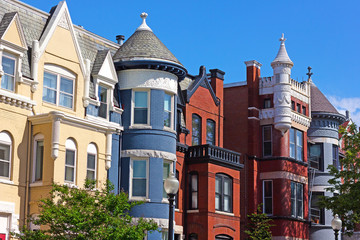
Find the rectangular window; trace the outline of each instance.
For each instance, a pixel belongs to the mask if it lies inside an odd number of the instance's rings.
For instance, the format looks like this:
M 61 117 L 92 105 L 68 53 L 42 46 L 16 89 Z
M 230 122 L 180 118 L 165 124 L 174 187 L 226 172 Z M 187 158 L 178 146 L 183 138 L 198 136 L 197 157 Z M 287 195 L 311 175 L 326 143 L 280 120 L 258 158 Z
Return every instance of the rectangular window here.
M 311 207 L 310 211 L 311 217 L 311 222 L 314 224 L 325 224 L 324 214 L 325 212 L 323 208 L 320 208 L 319 203 L 321 196 L 325 196 L 323 192 L 313 192 L 312 194 L 311 203 Z
M 10 178 L 10 145 L 0 143 L 0 177 Z
M 293 101 L 291 101 L 291 109 L 295 111 L 295 102 Z
M 190 209 L 198 209 L 198 174 L 196 173 L 190 173 Z
M 309 159 L 310 167 L 314 168 L 318 170 L 323 171 L 324 170 L 323 151 L 323 144 L 321 143 L 317 143 L 315 144 L 309 144 Z
M 268 156 L 272 156 L 272 126 L 263 126 L 263 155 L 264 157 Z
M 339 169 L 340 165 L 339 167 L 339 153 L 338 146 L 336 145 L 332 145 L 333 152 L 332 157 L 333 155 L 333 166 L 334 166 Z
M 88 153 L 87 156 L 87 179 L 94 180 L 96 180 L 96 156 L 97 155 Z
M 300 104 L 297 104 L 297 112 L 300 113 L 301 113 L 301 111 L 302 109 Z
M 40 181 L 42 180 L 43 168 L 43 164 L 44 148 L 44 144 L 43 140 L 37 140 L 39 141 L 35 141 L 36 146 L 35 151 L 35 169 L 34 180 L 36 181 Z
M 2 69 L 3 67 L 4 74 L 1 79 L 1 88 L 4 89 L 12 91 L 16 90 L 15 89 L 15 68 L 16 60 L 15 56 L 13 56 L 9 54 L 3 54 L 2 59 Z
M 167 194 L 165 190 L 164 185 L 165 180 L 169 177 L 170 173 L 171 170 L 172 172 L 171 166 L 172 168 L 172 163 L 164 160 L 163 167 L 163 198 L 168 199 Z
M 192 116 L 192 145 L 200 145 L 201 143 L 201 119 L 198 115 L 194 114 Z
M 290 157 L 300 161 L 303 161 L 303 132 L 299 130 L 292 128 L 290 130 L 290 140 L 289 138 L 290 146 Z
M 304 106 L 302 106 L 302 114 L 305 115 L 306 115 L 306 107 Z
M 302 218 L 303 218 L 303 184 L 291 181 L 291 214 L 293 217 Z
M 98 114 L 98 116 L 103 118 L 107 119 L 108 111 L 108 89 L 104 87 L 99 85 L 98 88 L 98 99 L 100 103 Z
M 75 183 L 75 151 L 73 150 L 66 149 L 65 167 L 65 180 L 66 182 Z
M 168 94 L 165 93 L 164 102 L 164 126 L 169 128 L 172 127 L 172 96 Z
M 147 160 L 132 160 L 132 180 L 131 185 L 132 183 L 131 190 L 131 196 L 134 197 L 138 197 L 143 198 L 147 197 Z
M 273 184 L 272 180 L 267 180 L 263 181 L 263 213 L 265 213 L 271 215 L 273 214 Z
M 215 191 L 215 209 L 220 211 L 231 212 L 232 212 L 232 179 L 227 176 L 223 174 L 216 174 Z
M 73 92 L 74 85 L 73 87 L 74 82 L 73 80 L 60 75 L 47 72 L 44 72 L 43 101 L 58 105 L 64 107 L 73 109 L 73 97 L 74 91 Z
M 264 109 L 271 108 L 271 99 L 265 99 L 264 102 Z
M 208 119 L 207 121 L 206 132 L 207 130 L 206 135 L 207 133 L 206 138 L 207 144 L 215 145 L 215 121 Z
M 135 94 L 134 99 L 134 124 L 148 124 L 148 92 L 142 91 L 137 91 L 133 93 Z

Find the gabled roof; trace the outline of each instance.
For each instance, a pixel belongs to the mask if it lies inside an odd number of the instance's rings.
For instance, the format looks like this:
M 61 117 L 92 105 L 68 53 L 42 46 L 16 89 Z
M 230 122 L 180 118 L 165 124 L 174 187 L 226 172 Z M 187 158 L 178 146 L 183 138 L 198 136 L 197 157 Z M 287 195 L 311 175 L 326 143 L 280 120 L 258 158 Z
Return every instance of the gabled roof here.
M 325 96 L 316 86 L 312 81 L 310 85 L 311 89 L 311 112 L 319 112 L 328 113 L 339 114 L 339 113 L 336 109 Z
M 195 76 L 194 79 L 186 78 L 182 81 L 180 85 L 183 91 L 186 102 L 189 102 L 191 97 L 195 93 L 199 86 L 202 86 L 208 89 L 211 95 L 213 100 L 216 105 L 219 105 L 219 102 L 211 86 L 207 77 L 206 70 L 205 66 L 201 66 L 199 71 L 199 75 Z M 184 80 L 186 82 L 182 83 Z
M 145 21 L 147 15 L 148 14 L 144 13 L 140 15 L 143 19 L 143 22 L 134 33 L 120 48 L 114 55 L 114 62 L 122 61 L 143 60 L 155 60 L 166 61 L 182 65 L 179 61 L 169 50 L 157 37 L 147 25 Z
M 10 13 L 5 13 L 0 23 L 0 37 L 1 39 L 8 28 L 10 24 L 14 18 L 16 14 L 16 12 L 8 12 Z

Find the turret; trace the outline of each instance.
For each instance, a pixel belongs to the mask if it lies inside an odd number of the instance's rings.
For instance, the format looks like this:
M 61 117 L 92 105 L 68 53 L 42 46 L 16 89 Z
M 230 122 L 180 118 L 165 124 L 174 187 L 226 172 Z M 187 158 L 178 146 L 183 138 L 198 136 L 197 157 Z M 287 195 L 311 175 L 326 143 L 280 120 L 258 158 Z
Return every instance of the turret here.
M 285 46 L 285 41 L 284 34 L 281 35 L 283 36 L 279 39 L 281 43 L 280 48 L 276 57 L 271 64 L 272 68 L 273 68 L 275 84 L 274 85 L 274 107 L 275 111 L 274 116 L 274 122 L 275 128 L 279 130 L 283 134 L 289 129 L 291 128 L 291 85 L 290 81 L 291 69 L 294 64 L 290 59 L 287 53 Z

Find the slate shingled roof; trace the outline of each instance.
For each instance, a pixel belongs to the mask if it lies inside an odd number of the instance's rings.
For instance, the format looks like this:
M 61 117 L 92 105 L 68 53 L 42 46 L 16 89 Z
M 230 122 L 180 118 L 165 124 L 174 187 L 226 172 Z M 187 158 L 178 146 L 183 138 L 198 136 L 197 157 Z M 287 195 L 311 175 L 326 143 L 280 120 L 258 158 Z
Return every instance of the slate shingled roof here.
M 323 112 L 330 113 L 339 114 L 339 113 L 336 109 L 329 101 L 324 95 L 316 86 L 314 83 L 311 83 L 311 112 Z
M 176 63 L 182 66 L 182 65 L 179 61 L 169 50 L 157 37 L 152 31 L 146 30 L 137 30 L 121 47 L 114 56 L 114 62 L 120 61 L 139 60 L 144 60 L 148 59 L 157 60 L 168 61 Z

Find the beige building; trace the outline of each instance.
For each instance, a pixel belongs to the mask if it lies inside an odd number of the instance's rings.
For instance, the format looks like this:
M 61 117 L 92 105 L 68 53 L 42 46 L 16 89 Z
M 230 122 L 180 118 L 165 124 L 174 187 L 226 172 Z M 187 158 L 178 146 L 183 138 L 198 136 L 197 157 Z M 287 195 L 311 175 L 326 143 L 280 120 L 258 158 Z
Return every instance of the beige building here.
M 11 230 L 17 232 L 26 220 L 26 216 L 37 214 L 37 201 L 47 195 L 53 182 L 75 186 L 82 186 L 86 178 L 97 179 L 97 184 L 101 184 L 107 179 L 107 170 L 111 165 L 111 147 L 112 135 L 121 132 L 120 117 L 122 111 L 116 97 L 118 80 L 112 59 L 113 53 L 121 46 L 72 24 L 66 1 L 61 2 L 47 13 L 15 0 L 0 0 L 0 203 L 0 239 L 9 239 Z

